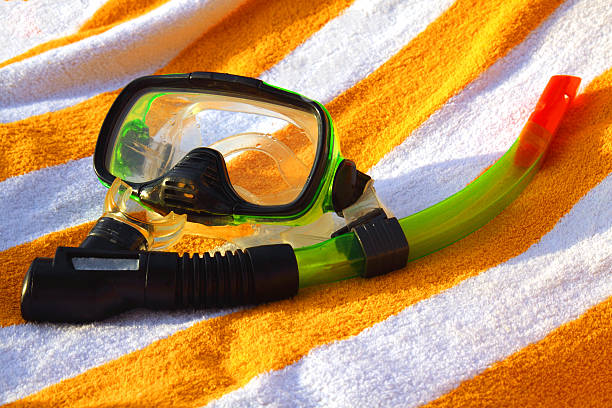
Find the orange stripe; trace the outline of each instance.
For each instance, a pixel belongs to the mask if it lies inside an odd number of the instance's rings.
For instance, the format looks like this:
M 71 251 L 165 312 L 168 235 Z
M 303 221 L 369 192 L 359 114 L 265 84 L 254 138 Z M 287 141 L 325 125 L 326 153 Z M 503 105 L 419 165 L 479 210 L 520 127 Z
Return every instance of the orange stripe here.
M 436 254 L 413 263 L 405 270 L 371 280 L 356 279 L 304 290 L 294 299 L 266 305 L 203 322 L 140 350 L 88 371 L 77 377 L 52 386 L 15 404 L 68 402 L 73 405 L 106 404 L 160 405 L 177 404 L 188 406 L 201 405 L 245 384 L 256 375 L 269 370 L 279 369 L 299 359 L 314 347 L 354 335 L 410 305 L 450 287 L 463 280 L 523 252 L 553 227 L 560 217 L 570 209 L 580 197 L 605 177 L 612 169 L 612 146 L 605 144 L 608 123 L 612 120 L 612 112 L 605 112 L 612 93 L 611 71 L 595 82 L 572 109 L 546 166 L 521 197 L 503 213 L 481 230 Z M 444 42 L 445 35 L 454 35 L 451 29 L 443 33 L 435 32 L 431 39 L 432 43 Z M 501 7 L 503 12 L 520 9 L 533 10 L 505 2 Z M 360 133 L 359 138 L 367 141 L 366 130 L 356 125 L 351 131 Z M 454 12 L 472 13 L 482 8 L 471 6 Z M 389 124 L 393 131 L 402 129 L 404 122 Z M 490 242 L 504 242 L 505 246 L 492 246 Z M 486 16 L 480 16 L 475 22 L 487 21 Z M 374 83 L 378 92 L 387 92 Z M 381 113 L 372 109 L 372 116 Z M 581 166 L 572 166 L 576 160 Z
M 541 341 L 531 345 L 502 361 L 497 363 L 473 379 L 464 382 L 456 389 L 426 406 L 430 407 L 461 407 L 465 406 L 518 407 L 553 407 L 557 406 L 610 407 L 612 400 L 612 323 L 612 297 L 587 312 L 578 319 L 562 326 L 551 333 Z
M 105 27 L 111 27 L 138 17 L 145 14 L 162 5 L 170 0 L 108 0 L 89 20 L 84 23 L 78 32 L 85 32 L 89 30 Z
M 120 91 L 114 91 L 101 94 L 74 106 L 55 112 L 48 113 L 0 126 L 0 150 L 3 154 L 0 160 L 0 181 L 45 167 L 62 164 L 72 159 L 82 158 L 93 154 L 95 144 L 100 127 L 109 108 Z
M 457 2 L 444 15 L 432 24 L 399 53 L 385 64 L 386 69 L 377 71 L 368 77 L 368 81 L 358 84 L 333 101 L 328 108 L 333 118 L 342 118 L 336 122 L 337 132 L 341 137 L 344 156 L 353 159 L 361 169 L 369 169 L 385 154 L 400 143 L 416 128 L 453 96 L 519 43 L 553 11 L 562 1 L 527 0 L 506 2 L 492 1 L 462 0 Z M 369 113 L 376 107 L 384 107 L 384 111 L 375 116 Z M 365 130 L 362 132 L 353 132 L 354 127 Z M 362 139 L 360 135 L 367 135 L 370 142 Z M 395 122 L 398 126 L 387 126 Z
M 316 3 L 304 0 L 289 2 L 271 2 L 264 0 L 252 0 L 241 7 L 209 31 L 168 65 L 161 73 L 170 72 L 213 71 L 227 72 L 256 77 L 276 63 L 349 5 L 349 0 L 335 0 L 331 2 L 320 0 Z M 69 108 L 29 118 L 0 126 L 0 151 L 4 153 L 0 161 L 0 180 L 42 168 L 64 163 L 69 160 L 82 158 L 92 154 L 101 124 L 118 91 L 102 94 Z
M 235 12 L 229 21 L 210 30 L 207 34 L 187 48 L 164 68 L 159 71 L 160 74 L 181 72 L 208 71 L 226 72 L 246 76 L 257 77 L 276 64 L 331 20 L 336 17 L 352 4 L 354 0 L 313 1 L 305 0 L 282 1 L 252 0 Z
M 14 247 L 0 253 L 0 305 L 4 306 L 0 310 L 0 326 L 5 326 L 23 323 L 20 311 L 20 297 L 23 278 L 29 266 L 35 257 L 53 257 L 57 246 L 78 246 L 85 237 L 93 225 L 93 221 L 42 237 L 32 242 Z
M 145 14 L 170 0 L 108 0 L 108 2 L 103 6 L 81 27 L 77 33 L 49 41 L 36 46 L 26 52 L 0 63 L 0 68 L 40 54 L 47 51 L 74 43 L 89 37 L 100 34 L 120 24 Z

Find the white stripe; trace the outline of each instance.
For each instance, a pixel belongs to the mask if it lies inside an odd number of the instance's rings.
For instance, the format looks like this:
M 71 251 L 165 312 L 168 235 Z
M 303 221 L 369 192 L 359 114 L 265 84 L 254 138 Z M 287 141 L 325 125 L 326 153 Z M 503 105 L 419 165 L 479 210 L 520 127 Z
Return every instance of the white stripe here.
M 5 61 L 47 41 L 75 33 L 107 0 L 64 0 L 60 2 L 52 0 L 37 0 L 35 1 L 0 1 L 0 38 L 4 40 L 0 49 L 0 61 Z
M 116 89 L 123 86 L 133 78 L 150 73 L 160 68 L 195 38 L 177 34 L 174 28 L 169 39 L 157 43 L 166 23 L 155 15 L 176 14 L 174 26 L 179 25 L 186 30 L 193 21 L 194 6 L 191 2 L 183 6 L 175 1 L 169 11 L 170 4 L 100 35 L 69 46 L 50 51 L 42 56 L 30 59 L 22 64 L 15 64 L 0 70 L 0 80 L 7 84 L 25 77 L 25 70 L 29 69 L 44 77 L 44 81 L 36 83 L 36 75 L 30 74 L 28 83 L 21 82 L 16 92 L 0 98 L 0 122 L 12 121 L 73 105 L 99 93 Z M 375 70 L 452 4 L 452 0 L 431 1 L 427 0 L 414 0 L 406 2 L 358 0 L 340 16 L 329 23 L 270 71 L 262 75 L 262 79 L 310 96 L 317 94 L 323 102 L 328 101 Z M 89 66 L 79 76 L 73 71 L 69 78 L 64 75 L 48 76 L 46 70 L 50 60 Z M 130 55 L 124 51 L 126 38 L 132 38 Z M 175 41 L 185 41 L 184 45 L 176 45 Z M 204 31 L 200 22 L 198 34 Z M 90 70 L 89 65 L 101 68 Z M 86 55 L 87 61 L 79 61 Z M 115 45 L 122 47 L 115 51 Z M 344 69 L 337 69 L 341 63 Z
M 92 156 L 8 179 L 0 183 L 0 211 L 3 215 L 0 225 L 0 250 L 4 250 L 16 245 L 33 240 L 46 234 L 97 219 L 102 214 L 104 198 L 107 190 L 100 184 L 92 170 Z
M 396 37 L 401 37 L 405 45 L 415 34 L 414 26 L 423 28 L 441 12 L 440 4 L 434 5 L 427 1 L 410 2 L 411 12 L 404 16 L 404 20 L 394 20 L 385 13 L 405 12 L 401 1 L 371 2 L 361 0 L 356 2 L 342 15 L 322 29 L 287 57 L 282 69 L 274 68 L 261 76 L 265 80 L 277 85 L 293 76 L 300 92 L 324 101 L 344 91 L 343 86 L 351 86 L 374 70 L 402 46 Z M 0 384 L 0 402 L 8 402 L 39 390 L 62 379 L 74 376 L 94 366 L 102 364 L 129 351 L 144 347 L 151 342 L 202 319 L 204 315 L 191 312 L 178 312 L 171 315 L 145 312 L 112 321 L 102 339 L 101 330 L 108 322 L 80 327 L 44 325 L 23 325 L 0 328 L 0 344 L 9 344 L 10 353 L 3 353 L 0 362 L 3 367 L 15 367 L 5 385 Z M 80 222 L 78 217 L 94 219 L 100 212 L 102 201 L 96 195 L 100 189 L 97 185 L 83 189 L 93 195 L 84 200 L 76 188 L 71 199 L 67 192 L 54 192 L 53 188 L 44 189 L 48 200 L 68 203 L 61 208 L 45 205 L 45 199 L 36 199 L 36 193 L 41 186 L 61 180 L 62 185 L 78 185 L 92 183 L 93 171 L 82 168 L 92 161 L 91 157 L 6 180 L 0 184 L 0 195 L 6 186 L 7 192 L 0 201 L 0 214 L 8 214 L 3 208 L 14 213 L 18 208 L 5 202 L 20 199 L 19 192 L 28 189 L 26 195 L 42 213 L 59 208 L 54 217 L 46 217 L 44 228 L 23 214 L 34 210 L 28 209 L 18 211 L 17 215 L 22 221 L 18 231 L 1 230 L 7 222 L 0 222 L 0 234 L 3 238 L 2 247 L 17 245 L 33 238 L 42 231 L 66 228 L 72 222 Z M 348 77 L 346 72 L 330 70 L 321 73 L 327 80 L 316 77 L 309 68 L 320 63 L 322 59 L 330 66 L 347 64 L 355 66 Z M 351 36 L 360 52 L 345 51 L 345 44 L 340 43 L 341 48 L 329 47 L 340 36 L 339 27 Z M 372 38 L 378 36 L 382 46 L 376 50 L 380 57 L 371 58 L 366 45 Z M 119 340 L 127 345 L 115 353 L 110 351 L 117 346 Z M 74 355 L 69 354 L 72 347 L 65 344 L 80 345 Z M 45 346 L 54 349 L 34 354 L 30 350 L 45 350 Z M 45 363 L 59 360 L 66 361 L 65 365 Z M 49 336 L 58 336 L 53 340 L 49 341 Z M 233 312 L 225 309 L 222 314 Z M 314 40 L 317 46 L 309 45 Z M 55 356 L 50 358 L 48 352 Z
M 2 370 L 0 377 L 0 404 L 17 400 L 60 381 L 144 347 L 157 340 L 165 338 L 200 321 L 206 320 L 223 314 L 234 313 L 236 309 L 218 311 L 176 312 L 153 312 L 142 310 L 133 311 L 100 323 L 84 325 L 48 324 L 29 324 L 4 327 L 0 333 L 0 366 Z
M 57 48 L 0 69 L 0 83 L 2 87 L 0 94 L 0 122 L 14 121 L 35 114 L 55 110 L 105 91 L 117 89 L 136 77 L 151 73 L 167 64 L 175 56 L 245 0 L 173 0 L 146 14 L 117 26 L 103 33 L 66 46 Z
M 388 1 L 357 0 L 345 13 L 330 22 L 303 44 L 267 72 L 262 75 L 260 79 L 326 103 L 373 72 L 399 51 L 413 38 L 453 4 L 453 0 L 432 0 Z
M 612 60 L 612 30 L 610 24 L 612 20 L 612 8 L 604 2 L 597 4 L 590 0 L 569 1 L 562 5 L 536 30 L 524 41 L 436 112 L 421 126 L 370 170 L 378 193 L 398 217 L 403 217 L 433 205 L 463 188 L 508 149 L 520 132 L 550 77 L 557 74 L 568 74 L 582 77 L 582 89 L 593 79 L 607 70 Z
M 612 205 L 612 175 L 588 193 L 540 242 L 518 257 L 467 280 L 444 292 L 416 304 L 351 338 L 314 349 L 297 363 L 256 377 L 245 386 L 208 405 L 212 407 L 373 406 L 405 407 L 422 405 L 456 388 L 461 382 L 474 377 L 492 364 L 543 338 L 558 326 L 575 319 L 590 308 L 612 295 Z
M 448 6 L 453 2 L 446 0 L 438 4 L 427 0 L 408 2 L 396 1 L 390 2 L 358 0 L 339 17 L 330 22 L 273 68 L 262 74 L 261 79 L 279 86 L 285 86 L 325 103 L 370 74 L 399 50 L 442 12 L 441 6 Z M 16 182 L 8 179 L 0 183 L 0 214 L 12 214 L 17 204 L 25 202 L 18 196 L 37 197 L 39 191 L 46 191 L 45 199 L 41 197 L 31 209 L 25 209 L 25 213 L 34 211 L 38 214 L 54 213 L 53 217 L 43 215 L 46 222 L 43 227 L 35 217 L 28 217 L 14 230 L 11 222 L 0 223 L 0 249 L 5 249 L 31 240 L 44 234 L 95 219 L 100 213 L 102 202 L 94 199 L 80 200 L 84 194 L 99 194 L 98 183 L 93 183 L 93 192 L 87 186 L 87 181 L 93 180 L 93 171 L 84 169 L 81 160 L 68 163 L 59 171 L 32 172 Z M 72 197 L 67 196 L 58 184 L 60 171 L 62 185 L 78 185 L 83 187 L 79 194 Z M 377 39 L 375 53 L 368 52 L 373 37 Z M 55 203 L 69 201 L 59 208 Z M 296 87 L 289 87 L 292 77 Z M 352 45 L 347 44 L 344 39 L 350 39 Z M 45 186 L 58 187 L 57 191 Z M 348 69 L 336 69 L 341 65 Z M 402 18 L 393 18 L 397 14 Z M 342 28 L 346 32 L 341 36 Z

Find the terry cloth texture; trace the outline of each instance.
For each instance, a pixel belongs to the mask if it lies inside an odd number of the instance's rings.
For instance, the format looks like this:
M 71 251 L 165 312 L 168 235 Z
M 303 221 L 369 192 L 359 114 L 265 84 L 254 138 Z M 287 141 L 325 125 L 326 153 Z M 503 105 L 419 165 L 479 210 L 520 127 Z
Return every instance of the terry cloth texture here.
M 280 407 L 431 406 L 612 406 L 612 9 L 608 0 L 328 0 L 324 1 L 214 0 L 108 0 L 38 1 L 0 3 L 0 213 L 0 402 L 9 406 L 275 406 Z M 38 256 L 52 256 L 57 245 L 77 246 L 101 212 L 105 191 L 94 175 L 91 156 L 102 120 L 121 87 L 140 74 L 215 71 L 256 77 L 323 102 L 334 120 L 343 153 L 376 180 L 375 187 L 385 203 L 399 218 L 417 212 L 460 190 L 499 158 L 515 140 L 551 75 L 571 74 L 583 78 L 579 94 L 561 125 L 542 168 L 524 192 L 494 220 L 466 238 L 399 271 L 372 280 L 355 279 L 304 289 L 294 299 L 233 310 L 157 312 L 136 310 L 102 322 L 84 325 L 30 324 L 20 319 L 19 304 L 21 281 L 31 261 Z M 201 252 L 214 248 L 219 242 L 186 235 L 175 251 Z

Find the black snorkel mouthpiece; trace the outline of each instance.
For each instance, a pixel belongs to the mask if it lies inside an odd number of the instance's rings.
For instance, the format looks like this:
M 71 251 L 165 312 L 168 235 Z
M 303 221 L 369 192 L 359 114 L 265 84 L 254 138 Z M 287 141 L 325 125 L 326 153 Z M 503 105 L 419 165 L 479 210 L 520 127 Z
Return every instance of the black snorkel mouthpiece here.
M 54 258 L 35 258 L 25 276 L 21 296 L 21 312 L 24 319 L 30 321 L 68 322 L 73 323 L 101 320 L 135 308 L 159 309 L 216 308 L 254 304 L 289 298 L 297 293 L 299 281 L 297 262 L 292 247 L 286 244 L 278 244 L 255 247 L 231 252 L 188 256 L 170 252 L 124 251 L 112 251 L 101 249 L 58 247 Z

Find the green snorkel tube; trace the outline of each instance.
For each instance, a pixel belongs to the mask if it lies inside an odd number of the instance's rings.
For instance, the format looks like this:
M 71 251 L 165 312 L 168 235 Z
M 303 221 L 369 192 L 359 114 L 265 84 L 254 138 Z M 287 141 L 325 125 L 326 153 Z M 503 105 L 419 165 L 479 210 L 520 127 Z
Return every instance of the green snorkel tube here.
M 331 120 L 322 106 L 303 97 L 252 79 L 213 73 L 196 73 L 176 77 L 165 83 L 149 83 L 151 76 L 133 88 L 127 87 L 113 107 L 103 126 L 96 150 L 95 169 L 102 182 L 109 185 L 116 175 L 128 179 L 113 184 L 114 191 L 124 191 L 117 203 L 107 203 L 106 212 L 79 249 L 59 247 L 54 258 L 36 258 L 24 279 L 21 308 L 25 320 L 82 322 L 102 319 L 132 308 L 171 309 L 185 307 L 219 307 L 266 302 L 293 296 L 299 288 L 361 276 L 372 277 L 402 268 L 409 262 L 446 247 L 485 225 L 517 197 L 537 172 L 560 122 L 577 91 L 581 79 L 569 76 L 552 77 L 517 141 L 496 163 L 461 191 L 439 203 L 413 215 L 397 220 L 378 202 L 368 176 L 356 171 L 352 162 L 343 159 L 332 140 L 324 145 L 322 134 L 331 131 Z M 249 190 L 232 178 L 231 161 L 236 154 L 258 151 L 251 146 L 241 147 L 235 142 L 225 155 L 221 154 L 225 147 L 217 142 L 220 150 L 189 146 L 174 160 L 167 144 L 161 147 L 136 145 L 130 152 L 156 152 L 154 173 L 146 173 L 145 168 L 113 169 L 113 163 L 126 163 L 117 153 L 128 139 L 117 140 L 117 135 L 134 125 L 135 111 L 149 111 L 154 98 L 142 99 L 143 91 L 154 88 L 157 102 L 173 106 L 188 102 L 189 110 L 205 105 L 224 111 L 258 113 L 288 120 L 290 125 L 313 129 L 318 126 L 319 138 L 310 174 L 301 176 L 306 186 L 287 202 L 277 202 L 285 193 L 257 193 L 252 185 Z M 312 221 L 331 210 L 346 217 L 345 225 L 322 242 L 295 248 L 285 243 L 259 246 L 229 252 L 179 257 L 176 253 L 151 251 L 179 238 L 185 222 L 213 225 L 268 221 L 293 226 Z M 141 222 L 124 211 L 130 195 L 143 205 L 161 214 L 157 220 Z M 182 93 L 179 100 L 160 100 L 161 96 L 176 93 L 178 89 L 193 89 L 193 79 L 216 91 L 204 96 Z M 268 153 L 282 147 L 276 138 L 250 133 L 240 139 L 272 144 L 261 148 Z M 140 126 L 134 139 L 140 140 L 153 126 Z M 237 108 L 247 94 L 250 106 Z M 320 119 L 316 125 L 305 113 L 313 113 Z M 269 105 L 271 95 L 277 97 L 275 108 Z M 193 120 L 181 110 L 184 120 Z M 275 167 L 286 176 L 278 162 Z
M 529 183 L 540 167 L 548 148 L 561 120 L 576 94 L 581 78 L 569 76 L 553 76 L 549 82 L 521 134 L 512 146 L 495 164 L 462 190 L 442 201 L 424 210 L 399 220 L 402 232 L 410 246 L 407 262 L 415 260 L 444 248 L 484 226 L 513 201 Z M 366 275 L 368 268 L 367 258 L 356 234 L 344 234 L 319 244 L 296 249 L 295 253 L 300 273 L 300 287 L 331 282 Z

